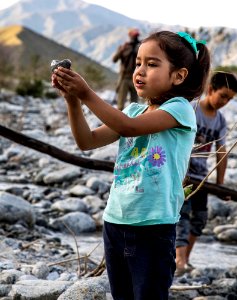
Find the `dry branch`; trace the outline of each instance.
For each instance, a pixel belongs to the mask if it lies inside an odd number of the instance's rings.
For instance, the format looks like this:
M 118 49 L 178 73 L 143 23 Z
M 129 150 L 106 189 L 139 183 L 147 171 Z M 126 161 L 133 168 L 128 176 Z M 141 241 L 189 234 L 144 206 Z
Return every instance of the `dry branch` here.
M 61 161 L 85 168 L 89 169 L 98 170 L 108 171 L 112 172 L 115 164 L 111 161 L 100 160 L 92 159 L 84 157 L 71 154 L 56 147 L 23 134 L 15 131 L 4 126 L 0 125 L 0 135 L 4 137 L 17 143 L 40 152 L 51 156 Z
M 200 189 L 205 190 L 209 193 L 217 196 L 223 200 L 229 201 L 230 199 L 237 202 L 237 190 L 234 190 L 227 187 L 223 185 L 219 185 L 205 181 L 204 181 Z M 201 182 L 202 181 L 192 177 L 189 177 L 188 180 L 188 184 L 194 184 L 195 186 L 199 186 Z
M 56 147 L 43 142 L 36 139 L 15 131 L 4 126 L 0 125 L 0 135 L 4 137 L 17 143 L 40 152 L 51 156 L 61 161 L 84 168 L 96 170 L 107 171 L 112 172 L 114 167 L 114 162 L 110 161 L 92 159 L 84 157 L 71 154 Z M 218 185 L 205 181 L 202 185 L 202 189 L 206 189 L 208 192 L 217 196 L 224 200 L 229 196 L 233 201 L 237 201 L 237 191 L 229 188 L 222 185 Z M 192 184 L 199 185 L 201 181 L 199 181 L 191 177 L 189 181 L 191 185 Z
M 210 286 L 206 285 L 192 285 L 194 286 L 190 285 L 191 286 L 185 285 L 172 285 L 170 289 L 174 291 L 182 291 L 189 290 L 204 289 L 210 288 Z

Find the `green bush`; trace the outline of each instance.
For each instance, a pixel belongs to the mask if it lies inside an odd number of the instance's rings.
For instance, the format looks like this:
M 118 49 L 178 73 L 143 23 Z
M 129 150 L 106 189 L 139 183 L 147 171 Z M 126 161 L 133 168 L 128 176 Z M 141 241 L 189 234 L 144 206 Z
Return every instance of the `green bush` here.
M 89 84 L 94 89 L 99 89 L 105 85 L 106 81 L 105 75 L 96 67 L 92 65 L 86 65 L 83 70 L 83 74 L 82 74 L 85 78 Z
M 41 97 L 43 96 L 44 88 L 42 80 L 37 79 L 33 80 L 21 79 L 16 89 L 16 93 L 22 96 L 26 96 Z
M 46 91 L 44 94 L 45 97 L 49 99 L 57 99 L 59 96 L 58 92 L 54 91 Z
M 220 66 L 216 67 L 214 71 L 221 71 L 235 73 L 237 74 L 237 67 L 236 65 L 232 65 L 230 66 Z

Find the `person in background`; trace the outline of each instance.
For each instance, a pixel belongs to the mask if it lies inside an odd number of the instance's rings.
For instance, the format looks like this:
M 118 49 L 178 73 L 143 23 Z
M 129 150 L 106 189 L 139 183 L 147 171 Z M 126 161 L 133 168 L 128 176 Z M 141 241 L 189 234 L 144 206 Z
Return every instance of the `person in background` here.
M 237 79 L 233 74 L 225 72 L 215 72 L 212 76 L 205 97 L 199 101 L 191 101 L 195 111 L 197 122 L 197 132 L 195 142 L 197 146 L 193 153 L 193 157 L 191 157 L 189 169 L 187 175 L 187 185 L 188 183 L 188 177 L 192 177 L 196 179 L 203 180 L 208 173 L 207 162 L 207 155 L 211 150 L 214 143 L 216 147 L 216 159 L 217 163 L 223 158 L 216 170 L 216 184 L 223 184 L 227 161 L 225 142 L 226 132 L 226 121 L 219 109 L 226 105 L 237 93 Z M 200 189 L 191 196 L 182 206 L 180 222 L 177 225 L 176 250 L 176 261 L 177 267 L 175 275 L 180 276 L 193 268 L 189 261 L 190 255 L 197 238 L 201 235 L 207 221 L 208 213 L 207 204 L 208 196 L 206 191 Z M 195 157 L 195 153 L 203 153 L 206 157 Z M 195 190 L 195 185 L 192 190 Z
M 137 54 L 135 70 L 133 76 L 133 82 L 138 95 L 147 101 L 147 103 L 131 103 L 122 111 L 105 102 L 93 91 L 79 74 L 70 70 L 60 67 L 54 70 L 52 77 L 52 85 L 60 90 L 66 101 L 71 128 L 76 142 L 82 151 L 104 146 L 119 140 L 119 147 L 114 169 L 114 178 L 110 191 L 109 198 L 103 216 L 104 221 L 103 232 L 106 266 L 113 300 L 167 300 L 175 269 L 175 247 L 176 225 L 179 219 L 179 213 L 184 200 L 184 192 L 182 183 L 187 171 L 189 161 L 196 133 L 196 123 L 194 110 L 189 102 L 203 93 L 210 66 L 210 54 L 203 42 L 199 42 L 184 32 L 173 33 L 167 30 L 153 33 L 142 41 Z M 84 116 L 81 104 L 86 105 L 104 124 L 96 129 L 91 130 Z
M 140 32 L 135 28 L 128 31 L 129 40 L 119 47 L 113 57 L 113 63 L 120 61 L 120 65 L 119 78 L 117 84 L 116 90 L 117 100 L 117 106 L 121 111 L 124 107 L 128 95 L 130 95 L 130 102 L 138 102 L 138 96 L 135 87 L 134 87 L 132 78 L 135 67 L 136 58 L 138 49 L 140 43 L 139 38 Z

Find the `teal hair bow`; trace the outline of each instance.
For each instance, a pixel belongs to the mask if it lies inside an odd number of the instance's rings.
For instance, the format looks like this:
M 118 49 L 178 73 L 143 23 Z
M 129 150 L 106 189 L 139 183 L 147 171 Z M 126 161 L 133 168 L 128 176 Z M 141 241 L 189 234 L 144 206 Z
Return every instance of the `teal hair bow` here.
M 206 41 L 205 40 L 201 40 L 199 41 L 195 40 L 192 36 L 185 32 L 177 32 L 178 35 L 183 38 L 190 44 L 193 49 L 196 55 L 197 54 L 198 54 L 197 44 L 206 44 Z

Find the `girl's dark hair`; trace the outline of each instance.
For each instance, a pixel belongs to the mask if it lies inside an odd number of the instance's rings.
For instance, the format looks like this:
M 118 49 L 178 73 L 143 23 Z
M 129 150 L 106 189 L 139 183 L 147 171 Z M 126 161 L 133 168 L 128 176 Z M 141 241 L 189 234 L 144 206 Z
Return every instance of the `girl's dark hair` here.
M 216 71 L 212 76 L 210 82 L 211 87 L 216 91 L 224 87 L 230 89 L 236 93 L 237 93 L 237 79 L 234 74 L 226 72 L 220 71 Z
M 190 101 L 201 96 L 204 91 L 209 74 L 210 66 L 210 55 L 208 50 L 206 46 L 201 43 L 197 43 L 197 47 L 198 53 L 197 55 L 188 42 L 177 34 L 169 31 L 161 31 L 153 33 L 148 37 L 143 40 L 142 43 L 153 40 L 157 41 L 158 45 L 165 54 L 171 66 L 170 73 L 181 68 L 187 68 L 188 74 L 183 83 L 179 85 L 175 85 L 167 94 L 165 94 L 161 100 L 162 103 L 173 97 L 180 96 L 185 98 Z M 151 103 L 158 102 L 154 99 Z

